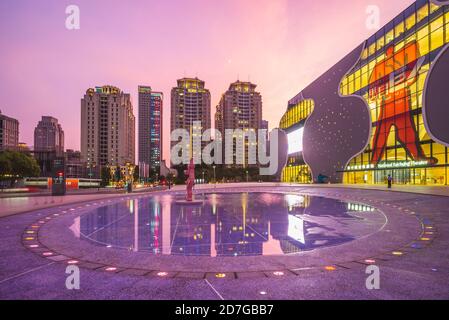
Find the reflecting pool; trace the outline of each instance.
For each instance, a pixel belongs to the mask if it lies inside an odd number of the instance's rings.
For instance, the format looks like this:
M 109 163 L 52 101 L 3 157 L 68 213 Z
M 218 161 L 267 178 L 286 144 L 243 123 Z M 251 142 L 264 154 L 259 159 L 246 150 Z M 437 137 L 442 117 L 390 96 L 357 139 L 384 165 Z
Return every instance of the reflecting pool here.
M 130 200 L 96 209 L 77 218 L 82 239 L 101 245 L 136 251 L 144 251 L 159 255 L 212 256 L 248 256 L 289 254 L 343 244 L 371 234 L 382 228 L 386 222 L 386 218 L 382 213 L 371 207 L 332 199 L 295 194 L 261 193 L 226 193 L 197 195 L 197 199 L 205 199 L 201 205 L 187 205 L 176 202 L 182 199 L 182 195 L 163 195 L 140 199 Z

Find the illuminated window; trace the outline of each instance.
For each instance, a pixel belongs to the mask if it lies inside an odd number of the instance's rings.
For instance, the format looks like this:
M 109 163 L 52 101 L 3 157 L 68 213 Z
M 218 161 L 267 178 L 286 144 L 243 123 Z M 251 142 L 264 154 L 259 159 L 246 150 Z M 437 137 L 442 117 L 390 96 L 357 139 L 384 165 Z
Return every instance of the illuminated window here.
M 374 42 L 373 44 L 370 45 L 368 49 L 368 55 L 370 56 L 374 54 L 376 50 L 376 46 Z
M 405 32 L 405 26 L 403 21 L 401 22 L 397 25 L 395 27 L 395 37 L 398 37 Z
M 390 30 L 386 35 L 385 38 L 386 45 L 387 45 L 394 40 L 394 30 Z
M 441 7 L 431 2 L 430 3 L 430 14 L 434 13 L 436 11 Z
M 362 59 L 364 60 L 367 59 L 368 55 L 368 50 L 369 49 L 365 48 L 362 53 L 361 58 Z
M 411 29 L 415 26 L 416 22 L 416 18 L 415 14 L 413 14 L 407 18 L 405 22 L 406 30 L 410 30 Z
M 430 26 L 426 25 L 425 26 L 418 30 L 417 35 L 417 39 L 419 40 L 423 38 L 429 34 L 429 27 Z
M 423 56 L 429 53 L 430 48 L 429 45 L 429 37 L 427 34 L 426 36 L 418 40 L 420 53 L 420 56 Z
M 361 87 L 364 88 L 368 85 L 369 78 L 368 75 L 369 77 L 368 73 L 363 73 L 361 77 Z
M 431 36 L 431 51 L 432 51 L 440 47 L 444 44 L 444 34 L 443 21 L 443 17 L 440 17 L 434 21 L 430 24 Z
M 429 13 L 429 8 L 427 2 L 425 5 L 417 10 L 417 23 L 418 23 L 424 19 L 428 17 Z
M 377 40 L 377 50 L 379 50 L 383 48 L 385 44 L 385 39 L 383 35 L 382 37 Z

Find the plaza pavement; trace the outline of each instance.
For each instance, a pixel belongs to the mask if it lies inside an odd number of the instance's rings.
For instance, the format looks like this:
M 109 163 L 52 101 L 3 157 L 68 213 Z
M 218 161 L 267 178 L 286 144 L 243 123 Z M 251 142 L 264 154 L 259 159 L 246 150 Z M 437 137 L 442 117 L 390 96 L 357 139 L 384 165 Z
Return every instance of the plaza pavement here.
M 401 256 L 386 254 L 373 257 L 380 265 L 380 290 L 368 290 L 365 285 L 367 265 L 359 261 L 337 264 L 335 269 L 327 270 L 320 267 L 286 272 L 279 276 L 262 270 L 253 277 L 229 277 L 222 279 L 207 276 L 199 277 L 159 277 L 152 275 L 139 275 L 122 272 L 112 273 L 102 271 L 98 268 L 81 268 L 81 290 L 69 290 L 65 289 L 66 263 L 51 260 L 33 252 L 24 247 L 22 240 L 24 230 L 38 219 L 70 209 L 79 210 L 95 201 L 107 201 L 124 195 L 80 195 L 55 198 L 43 197 L 37 204 L 34 199 L 23 198 L 20 203 L 0 200 L 0 213 L 8 212 L 9 216 L 0 219 L 0 299 L 202 299 L 380 299 L 449 299 L 449 201 L 447 188 L 420 188 L 406 189 L 413 192 L 402 192 L 399 187 L 394 187 L 395 193 L 376 187 L 291 185 L 287 184 L 239 184 L 235 185 L 197 186 L 197 192 L 204 188 L 215 189 L 245 187 L 249 190 L 271 190 L 278 188 L 286 191 L 308 193 L 364 203 L 387 210 L 396 220 L 406 215 L 416 216 L 430 235 L 418 235 L 413 247 L 407 246 L 400 248 L 391 247 L 391 251 L 400 250 Z M 367 257 L 380 246 L 388 247 L 388 243 L 377 240 L 366 248 Z M 180 185 L 173 190 L 183 190 Z

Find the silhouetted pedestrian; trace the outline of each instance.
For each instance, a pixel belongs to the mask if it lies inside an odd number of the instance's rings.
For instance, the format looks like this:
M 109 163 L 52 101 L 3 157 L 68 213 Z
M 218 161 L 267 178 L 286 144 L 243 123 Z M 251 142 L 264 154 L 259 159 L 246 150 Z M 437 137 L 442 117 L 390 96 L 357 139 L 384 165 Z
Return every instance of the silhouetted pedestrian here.
M 392 176 L 390 175 L 389 174 L 387 179 L 388 183 L 388 188 L 391 189 L 392 187 Z

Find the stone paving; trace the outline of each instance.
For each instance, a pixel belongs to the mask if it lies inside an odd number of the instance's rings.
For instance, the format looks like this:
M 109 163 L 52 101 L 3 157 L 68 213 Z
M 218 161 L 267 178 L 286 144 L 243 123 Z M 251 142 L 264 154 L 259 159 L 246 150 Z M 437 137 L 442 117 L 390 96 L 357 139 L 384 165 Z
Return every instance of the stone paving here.
M 264 184 L 244 185 L 214 186 L 217 192 L 240 191 L 292 192 L 329 197 L 374 206 L 386 215 L 388 222 L 383 230 L 365 239 L 357 240 L 347 244 L 291 256 L 247 257 L 221 259 L 204 257 L 157 257 L 117 250 L 106 250 L 82 241 L 76 243 L 67 228 L 67 223 L 76 215 L 95 207 L 134 197 L 145 197 L 145 194 L 117 195 L 94 200 L 89 199 L 73 204 L 62 204 L 0 219 L 0 299 L 7 299 L 358 299 L 449 299 L 449 255 L 447 248 L 449 237 L 449 197 L 364 189 Z M 77 264 L 81 271 L 81 290 L 67 290 L 65 286 L 65 269 L 68 264 Z M 381 290 L 366 290 L 366 267 L 371 264 L 379 266 L 381 274 Z

